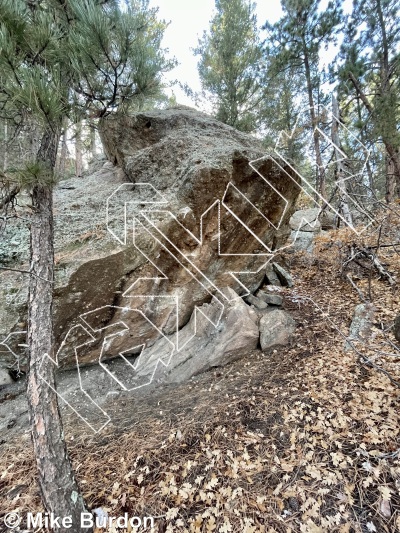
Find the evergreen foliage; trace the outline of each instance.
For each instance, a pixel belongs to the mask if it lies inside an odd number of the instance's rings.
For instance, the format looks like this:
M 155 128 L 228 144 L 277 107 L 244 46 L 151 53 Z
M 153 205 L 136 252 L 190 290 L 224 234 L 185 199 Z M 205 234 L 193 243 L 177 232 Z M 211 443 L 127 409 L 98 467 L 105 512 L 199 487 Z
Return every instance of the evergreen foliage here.
M 363 1 L 355 0 L 353 11 L 347 26 L 345 38 L 341 51 L 341 63 L 338 71 L 334 73 L 338 77 L 343 97 L 355 98 L 357 102 L 355 109 L 358 113 L 352 118 L 365 141 L 374 148 L 379 144 L 383 144 L 385 152 L 384 162 L 386 178 L 386 199 L 389 201 L 400 194 L 400 48 L 400 24 L 399 20 L 400 6 L 396 0 L 369 0 Z M 375 172 L 380 173 L 378 164 L 375 168 Z
M 203 89 L 214 97 L 217 118 L 223 122 L 244 131 L 254 131 L 259 121 L 258 111 L 260 103 L 264 95 L 262 86 L 261 71 L 261 65 L 263 54 L 258 31 L 256 17 L 254 13 L 255 5 L 247 0 L 216 0 L 216 13 L 210 24 L 210 30 L 204 33 L 195 52 L 199 57 L 198 69 Z

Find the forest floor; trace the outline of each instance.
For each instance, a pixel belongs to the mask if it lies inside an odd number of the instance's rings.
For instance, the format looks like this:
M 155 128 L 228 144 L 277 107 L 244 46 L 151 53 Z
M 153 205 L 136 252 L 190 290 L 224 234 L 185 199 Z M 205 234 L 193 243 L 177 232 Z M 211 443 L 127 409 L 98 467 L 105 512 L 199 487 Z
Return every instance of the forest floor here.
M 400 532 L 400 348 L 391 330 L 395 316 L 399 311 L 399 285 L 392 285 L 364 263 L 349 262 L 344 273 L 340 271 L 351 246 L 372 247 L 387 271 L 394 275 L 400 271 L 400 246 L 387 246 L 400 241 L 398 213 L 386 215 L 382 226 L 372 228 L 357 238 L 345 229 L 320 238 L 312 254 L 287 252 L 282 258 L 295 278 L 295 287 L 282 289 L 286 308 L 298 322 L 293 346 L 267 354 L 257 351 L 230 365 L 205 374 L 188 383 L 156 392 L 146 401 L 114 406 L 113 421 L 101 434 L 91 435 L 72 415 L 65 418 L 66 437 L 76 473 L 89 508 L 102 508 L 109 516 L 154 517 L 155 532 L 321 533 Z M 0 448 L 0 491 L 1 515 L 13 510 L 22 514 L 42 510 L 28 433 Z M 355 306 L 360 303 L 360 296 L 345 277 L 346 273 L 375 307 L 375 317 L 368 341 L 354 341 L 346 352 L 344 345 Z M 107 531 L 145 531 L 140 529 L 119 530 L 113 526 Z

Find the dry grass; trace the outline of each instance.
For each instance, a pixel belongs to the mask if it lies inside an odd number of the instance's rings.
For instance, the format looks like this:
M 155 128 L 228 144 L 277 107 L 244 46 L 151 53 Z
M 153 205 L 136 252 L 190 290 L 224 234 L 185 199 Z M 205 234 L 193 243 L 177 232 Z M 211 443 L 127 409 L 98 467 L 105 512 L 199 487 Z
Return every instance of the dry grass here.
M 393 380 L 400 380 L 399 350 L 390 328 L 398 308 L 399 291 L 373 274 L 357 272 L 359 287 L 373 295 L 376 312 L 372 341 L 355 345 L 359 353 L 343 351 L 343 336 L 347 333 L 354 306 L 359 303 L 357 293 L 340 275 L 340 263 L 343 252 L 338 242 L 347 242 L 346 234 L 340 232 L 320 244 L 313 258 L 298 254 L 288 254 L 286 258 L 296 279 L 296 288 L 284 290 L 285 306 L 297 320 L 298 325 L 293 346 L 267 355 L 257 352 L 245 355 L 241 361 L 203 376 L 191 383 L 156 393 L 139 401 L 114 404 L 113 426 L 99 436 L 89 436 L 74 418 L 66 417 L 68 447 L 83 491 L 90 508 L 101 507 L 111 515 L 155 516 L 157 532 L 192 532 L 367 533 L 372 531 L 394 533 L 400 531 L 399 389 L 380 369 L 387 371 Z M 18 510 L 24 513 L 41 508 L 28 435 L 24 439 L 3 446 L 0 481 L 2 512 Z M 378 255 L 394 275 L 399 266 L 397 249 L 382 248 Z M 399 234 L 394 221 L 381 239 L 382 244 Z M 378 369 L 366 364 L 360 353 L 374 363 Z M 377 240 L 372 229 L 367 239 Z

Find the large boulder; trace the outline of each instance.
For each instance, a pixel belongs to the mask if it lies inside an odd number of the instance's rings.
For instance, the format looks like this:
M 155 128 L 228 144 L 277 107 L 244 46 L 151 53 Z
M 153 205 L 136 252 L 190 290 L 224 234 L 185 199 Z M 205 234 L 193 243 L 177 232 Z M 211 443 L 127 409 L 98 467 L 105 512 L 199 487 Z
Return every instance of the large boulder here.
M 255 292 L 264 280 L 266 264 L 272 250 L 283 246 L 290 232 L 289 221 L 300 187 L 289 167 L 285 169 L 266 156 L 259 141 L 196 111 L 173 109 L 138 114 L 134 116 L 110 116 L 100 123 L 100 133 L 107 157 L 117 169 L 108 163 L 93 175 L 61 182 L 55 195 L 56 239 L 55 330 L 60 367 L 75 364 L 75 348 L 79 346 L 79 363 L 84 364 L 112 358 L 121 353 L 134 357 L 146 346 L 136 365 L 145 365 L 143 354 L 158 342 L 174 339 L 190 320 L 197 305 L 203 314 L 212 313 L 216 303 L 221 312 L 221 319 L 212 322 L 217 332 L 226 309 L 230 309 L 236 297 Z M 26 279 L 21 274 L 7 272 L 6 289 L 10 295 L 13 285 L 18 287 L 18 295 L 8 299 L 11 309 L 5 333 L 25 321 Z M 193 363 L 182 365 L 182 376 L 195 372 Z M 253 335 L 249 336 L 248 349 L 254 345 Z M 222 343 L 223 350 L 233 353 L 230 347 Z M 198 367 L 204 366 L 199 356 Z
M 196 375 L 216 367 L 221 367 L 242 357 L 244 353 L 249 353 L 257 348 L 259 337 L 258 318 L 255 312 L 229 287 L 222 292 L 232 301 L 222 309 L 216 299 L 209 303 L 198 307 L 193 313 L 188 323 L 177 333 L 159 338 L 153 345 L 139 349 L 136 354 L 126 352 L 115 358 L 101 361 L 101 365 L 88 367 L 80 372 L 80 379 L 65 379 L 65 372 L 58 375 L 58 393 L 80 414 L 86 417 L 97 413 L 96 427 L 105 423 L 104 414 L 99 411 L 98 403 L 107 409 L 103 402 L 109 397 L 123 391 L 134 392 L 147 385 L 153 385 L 183 382 Z M 105 345 L 105 349 L 113 351 L 113 339 L 111 335 Z M 77 357 L 80 358 L 83 347 L 77 348 Z

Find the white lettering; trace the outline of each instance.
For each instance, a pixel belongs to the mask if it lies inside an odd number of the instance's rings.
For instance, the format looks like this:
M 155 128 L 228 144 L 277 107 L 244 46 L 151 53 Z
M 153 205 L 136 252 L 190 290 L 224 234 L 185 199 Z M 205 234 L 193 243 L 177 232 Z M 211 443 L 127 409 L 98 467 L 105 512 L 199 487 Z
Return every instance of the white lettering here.
M 72 526 L 72 517 L 68 516 L 63 518 L 55 516 L 53 512 L 49 514 L 47 513 L 44 514 L 40 512 L 35 514 L 28 512 L 27 515 L 27 527 L 34 529 L 40 528 L 53 529 L 59 529 L 61 526 L 68 529 Z
M 60 517 L 54 517 L 54 513 L 51 513 L 50 516 L 50 524 L 46 524 L 46 527 L 48 527 L 52 530 L 57 529 L 55 528 L 60 528 L 60 521 L 59 523 Z
M 141 526 L 142 522 L 140 518 L 138 517 L 133 517 L 130 519 L 130 523 L 131 527 L 138 528 Z
M 81 528 L 86 527 L 93 527 L 94 523 L 92 514 L 88 512 L 85 512 L 81 513 Z
M 100 516 L 96 516 L 95 520 L 96 526 L 97 528 L 102 529 L 106 529 L 107 527 L 107 519 L 108 517 L 104 515 Z
M 129 517 L 127 512 L 124 516 L 118 517 L 96 516 L 95 520 L 90 512 L 82 512 L 80 523 L 81 528 L 91 528 L 95 526 L 99 529 L 105 529 L 113 526 L 123 529 L 128 529 L 128 524 L 133 528 L 139 529 L 142 525 L 144 529 L 155 527 L 153 517 L 144 517 L 143 520 L 139 517 Z M 27 516 L 27 529 L 43 529 L 45 528 L 55 530 L 62 527 L 68 529 L 72 527 L 72 516 L 67 516 L 63 518 L 54 516 L 54 513 L 39 513 L 34 514 L 28 511 Z
M 63 527 L 67 529 L 72 527 L 72 516 L 68 516 L 64 518 L 63 517 L 62 523 Z
M 32 514 L 34 513 L 28 512 L 27 517 L 27 528 L 42 528 L 43 526 L 43 518 L 42 513 L 38 513 L 35 515 Z

